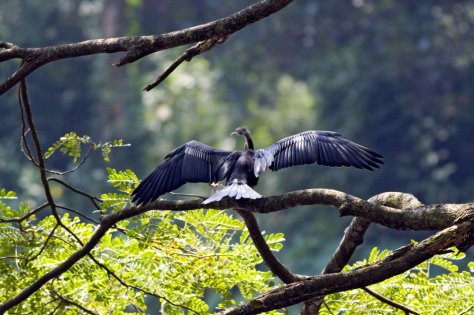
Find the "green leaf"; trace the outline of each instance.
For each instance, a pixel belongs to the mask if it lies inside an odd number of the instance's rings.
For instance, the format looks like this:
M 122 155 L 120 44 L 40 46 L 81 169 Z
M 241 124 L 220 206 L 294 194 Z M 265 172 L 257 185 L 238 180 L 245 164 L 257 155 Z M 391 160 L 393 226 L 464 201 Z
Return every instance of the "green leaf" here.
M 8 191 L 4 188 L 0 189 L 0 199 L 17 199 L 16 193 L 13 191 Z

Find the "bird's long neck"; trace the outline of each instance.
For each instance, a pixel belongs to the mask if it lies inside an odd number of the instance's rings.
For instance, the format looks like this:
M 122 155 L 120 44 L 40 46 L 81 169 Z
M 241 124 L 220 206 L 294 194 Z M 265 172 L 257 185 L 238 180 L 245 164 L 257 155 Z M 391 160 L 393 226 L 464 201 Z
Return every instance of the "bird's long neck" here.
M 253 141 L 250 134 L 249 135 L 248 133 L 244 135 L 246 139 L 245 148 L 245 150 L 251 149 L 252 151 L 254 148 L 254 146 Z

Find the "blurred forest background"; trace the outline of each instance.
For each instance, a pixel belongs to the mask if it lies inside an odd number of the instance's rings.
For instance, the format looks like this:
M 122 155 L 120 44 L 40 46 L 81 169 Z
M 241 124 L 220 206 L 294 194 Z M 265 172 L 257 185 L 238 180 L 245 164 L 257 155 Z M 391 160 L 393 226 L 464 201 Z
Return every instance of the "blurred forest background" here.
M 264 175 L 257 190 L 266 196 L 294 190 L 319 187 L 336 189 L 364 198 L 386 191 L 400 191 L 412 193 L 424 203 L 465 202 L 474 199 L 474 144 L 474 1 L 400 1 L 384 0 L 322 1 L 298 0 L 279 12 L 229 37 L 225 43 L 183 65 L 152 92 L 143 92 L 142 88 L 149 83 L 187 48 L 182 47 L 148 56 L 135 63 L 119 68 L 112 66 L 120 55 L 103 55 L 58 61 L 41 68 L 28 78 L 30 97 L 43 146 L 47 148 L 60 137 L 70 131 L 90 135 L 96 142 L 122 138 L 132 147 L 116 150 L 109 165 L 119 169 L 131 168 L 142 178 L 150 172 L 172 148 L 193 139 L 221 148 L 242 148 L 242 140 L 228 135 L 238 126 L 246 126 L 252 131 L 257 147 L 264 147 L 283 137 L 308 129 L 333 130 L 384 155 L 387 163 L 381 170 L 374 172 L 306 166 Z M 47 46 L 90 39 L 128 35 L 159 34 L 192 26 L 226 16 L 249 5 L 254 1 L 55 0 L 2 0 L 0 6 L 0 39 L 26 47 Z M 350 218 L 340 218 L 334 208 L 305 207 L 257 217 L 268 233 L 285 232 L 285 247 L 278 255 L 296 273 L 319 273 L 337 245 Z M 16 91 L 11 90 L 0 98 L 0 186 L 17 192 L 20 197 L 34 199 L 43 194 L 36 171 L 21 153 L 19 145 L 21 129 Z M 97 195 L 106 190 L 106 165 L 98 155 L 90 158 L 80 170 L 66 177 L 71 183 Z M 374 246 L 391 249 L 422 236 L 416 233 L 399 232 L 373 225 L 360 255 L 364 255 Z M 205 195 L 212 191 L 206 184 L 193 184 L 180 190 Z M 70 159 L 57 157 L 48 161 L 51 168 L 71 169 Z M 0 66 L 0 78 L 6 78 L 16 65 L 12 63 Z M 87 214 L 92 211 L 88 204 L 70 199 Z M 69 198 L 59 187 L 55 187 L 56 197 Z

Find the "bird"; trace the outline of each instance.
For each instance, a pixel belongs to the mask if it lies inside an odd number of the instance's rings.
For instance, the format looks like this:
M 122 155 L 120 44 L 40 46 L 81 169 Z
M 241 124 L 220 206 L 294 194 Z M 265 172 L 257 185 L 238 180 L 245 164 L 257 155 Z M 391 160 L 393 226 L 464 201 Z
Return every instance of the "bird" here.
M 338 167 L 353 167 L 372 171 L 379 168 L 384 162 L 384 156 L 368 148 L 344 138 L 338 132 L 313 130 L 305 131 L 286 137 L 263 149 L 255 149 L 252 137 L 248 129 L 239 126 L 232 134 L 240 135 L 245 138 L 244 150 L 230 151 L 215 148 L 195 140 L 190 141 L 176 148 L 166 155 L 163 162 L 136 187 L 132 194 L 132 202 L 138 206 L 148 204 L 164 194 L 175 190 L 186 183 L 193 183 L 202 182 L 212 184 L 225 180 L 226 186 L 213 194 L 201 203 L 207 204 L 221 200 L 226 197 L 237 198 L 256 199 L 263 197 L 253 189 L 258 183 L 260 175 L 268 169 L 275 171 L 293 166 L 316 163 L 323 166 Z

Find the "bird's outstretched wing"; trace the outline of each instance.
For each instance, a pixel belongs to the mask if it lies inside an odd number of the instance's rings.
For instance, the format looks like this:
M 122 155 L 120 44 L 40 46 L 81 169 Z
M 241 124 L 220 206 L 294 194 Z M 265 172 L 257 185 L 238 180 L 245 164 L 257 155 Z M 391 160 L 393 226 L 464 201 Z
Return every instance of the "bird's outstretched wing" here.
M 188 182 L 205 182 L 210 183 L 217 182 L 225 178 L 238 157 L 239 151 L 232 152 L 223 150 L 220 150 L 196 141 L 191 141 L 176 148 L 166 156 L 164 162 L 157 166 L 155 170 L 142 181 L 132 194 L 134 203 L 138 205 L 146 204 L 158 198 L 159 196 L 176 189 Z
M 346 139 L 336 132 L 328 131 L 318 131 L 312 130 L 299 133 L 282 139 L 270 146 L 256 151 L 255 174 L 257 176 L 267 168 L 269 168 L 274 171 L 284 168 L 298 165 L 316 163 L 327 166 L 352 166 L 358 168 L 372 170 L 379 167 L 383 163 L 383 156 L 363 146 Z

